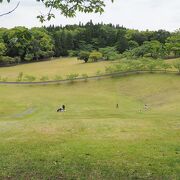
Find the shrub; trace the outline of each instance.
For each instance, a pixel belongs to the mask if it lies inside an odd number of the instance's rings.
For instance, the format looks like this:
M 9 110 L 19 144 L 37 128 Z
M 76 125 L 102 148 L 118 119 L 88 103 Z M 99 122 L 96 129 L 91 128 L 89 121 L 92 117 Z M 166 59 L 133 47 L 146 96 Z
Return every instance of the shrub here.
M 8 80 L 8 78 L 6 77 L 4 77 L 2 78 L 1 79 L 2 82 L 7 82 Z
M 14 64 L 16 62 L 14 58 L 7 56 L 0 56 L 0 64 L 3 65 Z
M 88 75 L 85 73 L 80 76 L 86 81 L 88 80 Z
M 119 53 L 118 55 L 118 52 L 117 52 L 115 47 L 107 47 L 103 48 L 100 48 L 99 50 L 102 54 L 104 59 L 107 60 L 113 60 L 117 59 L 121 57 Z
M 25 75 L 23 80 L 25 81 L 32 82 L 36 80 L 36 77 L 35 77 L 31 75 Z
M 147 69 L 151 72 L 156 69 L 157 69 L 158 65 L 159 65 L 157 61 L 155 60 L 150 60 L 148 61 L 147 61 L 146 65 Z
M 54 80 L 59 81 L 57 80 L 62 80 L 63 79 L 62 76 L 58 75 L 57 74 L 54 78 Z
M 94 51 L 90 53 L 89 58 L 90 58 L 92 62 L 96 62 L 101 59 L 102 59 L 103 56 L 101 52 L 95 51 Z
M 23 72 L 19 72 L 19 73 L 17 77 L 17 81 L 22 81 L 23 77 Z
M 78 59 L 86 61 L 84 62 L 87 63 L 89 59 L 90 52 L 86 51 L 81 51 L 78 55 Z
M 166 73 L 167 69 L 171 69 L 172 67 L 172 65 L 165 62 L 164 61 L 161 65 L 161 67 L 164 71 L 165 70 Z
M 40 81 L 48 81 L 49 79 L 49 77 L 47 76 L 41 76 L 40 79 Z
M 75 73 L 73 74 L 74 73 L 70 74 L 66 76 L 68 80 L 72 80 L 72 81 L 78 77 L 80 75 Z
M 101 71 L 99 69 L 96 73 L 97 76 L 100 76 L 101 75 Z
M 176 60 L 173 65 L 178 71 L 180 74 L 180 60 Z
M 33 60 L 34 56 L 33 54 L 26 54 L 24 59 L 25 61 L 29 61 Z
M 88 77 L 89 76 L 85 73 L 81 75 L 83 77 L 81 78 L 87 79 Z
M 68 55 L 71 57 L 77 57 L 79 53 L 78 51 L 72 50 L 68 50 Z

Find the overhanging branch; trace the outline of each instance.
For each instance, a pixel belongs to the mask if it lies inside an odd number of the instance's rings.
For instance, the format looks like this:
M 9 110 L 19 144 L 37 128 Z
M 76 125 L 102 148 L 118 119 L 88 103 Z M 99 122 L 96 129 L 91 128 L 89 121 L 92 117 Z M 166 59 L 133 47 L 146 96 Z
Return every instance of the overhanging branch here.
M 20 0 L 15 7 L 10 11 L 2 14 L 0 14 L 0 17 L 7 15 L 15 11 L 18 7 L 20 3 Z

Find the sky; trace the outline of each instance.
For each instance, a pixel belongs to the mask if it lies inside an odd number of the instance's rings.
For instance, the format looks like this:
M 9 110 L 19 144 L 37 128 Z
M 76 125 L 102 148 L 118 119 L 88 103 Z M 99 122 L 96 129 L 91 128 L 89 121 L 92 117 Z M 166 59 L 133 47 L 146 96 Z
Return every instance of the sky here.
M 170 31 L 174 31 L 180 28 L 180 0 L 114 0 L 114 3 L 111 3 L 110 0 L 105 0 L 106 4 L 105 12 L 101 15 L 97 14 L 86 14 L 78 13 L 75 18 L 66 18 L 62 16 L 59 12 L 53 11 L 57 17 L 49 22 L 41 24 L 36 16 L 42 13 L 46 13 L 49 9 L 45 9 L 43 5 L 35 0 L 20 0 L 20 6 L 16 10 L 16 11 L 6 16 L 0 17 L 0 27 L 11 28 L 15 26 L 23 26 L 30 27 L 54 24 L 54 25 L 79 24 L 79 22 L 86 23 L 92 19 L 93 23 L 103 22 L 106 23 L 118 24 L 128 28 L 143 30 L 155 30 L 162 29 Z M 5 0 L 0 6 L 0 14 L 8 11 L 12 9 L 17 4 L 18 0 L 11 0 L 12 2 L 8 4 Z

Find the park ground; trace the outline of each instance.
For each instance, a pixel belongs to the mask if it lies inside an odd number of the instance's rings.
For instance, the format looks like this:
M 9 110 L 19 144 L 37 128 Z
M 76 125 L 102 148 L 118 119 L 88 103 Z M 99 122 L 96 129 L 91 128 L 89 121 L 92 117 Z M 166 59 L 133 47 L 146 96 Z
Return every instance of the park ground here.
M 58 58 L 47 61 L 37 62 L 27 64 L 23 64 L 15 66 L 9 67 L 1 67 L 0 70 L 0 81 L 3 81 L 3 79 L 6 79 L 6 81 L 17 81 L 18 75 L 23 72 L 23 78 L 27 75 L 33 76 L 35 77 L 35 81 L 42 81 L 41 79 L 44 77 L 46 78 L 43 81 L 46 80 L 58 80 L 56 79 L 57 75 L 60 79 L 67 79 L 68 74 L 78 74 L 80 78 L 84 73 L 88 76 L 93 76 L 99 74 L 105 73 L 105 71 L 106 67 L 107 67 L 120 62 L 122 62 L 118 60 L 114 61 L 103 61 L 92 63 L 84 63 L 84 61 L 78 60 L 76 59 L 78 58 Z M 169 59 L 171 60 L 166 60 L 167 63 L 172 64 L 176 59 Z M 173 67 L 171 70 L 175 70 Z
M 0 68 L 0 74 L 1 78 L 7 77 L 8 79 L 6 80 L 11 81 L 16 81 L 17 78 L 19 73 L 23 72 L 23 75 L 31 75 L 35 77 L 36 77 L 36 81 L 40 81 L 41 77 L 46 76 L 47 76 L 49 80 L 55 80 L 55 76 L 61 76 L 62 79 L 66 79 L 68 75 L 72 73 L 77 73 L 80 77 L 82 74 L 86 74 L 89 76 L 96 75 L 97 71 L 105 72 L 105 67 L 111 64 L 113 62 L 103 61 L 102 61 L 94 63 L 85 63 L 81 60 L 77 60 L 77 58 L 58 58 L 53 60 L 38 62 L 28 64 L 24 64 L 10 67 L 6 67 Z
M 0 179 L 109 179 L 179 179 L 180 173 L 180 76 L 173 74 L 161 74 L 149 73 L 151 74 L 125 76 L 108 79 L 79 82 L 60 85 L 44 85 L 40 86 L 18 85 L 1 85 L 0 88 L 0 157 Z M 67 111 L 63 113 L 57 113 L 56 109 L 63 104 L 67 105 Z M 19 68 L 27 65 L 21 65 L 13 68 Z M 143 108 L 146 103 L 148 105 L 148 109 Z M 119 108 L 115 108 L 118 102 Z M 41 73 L 39 71 L 34 70 L 34 72 Z

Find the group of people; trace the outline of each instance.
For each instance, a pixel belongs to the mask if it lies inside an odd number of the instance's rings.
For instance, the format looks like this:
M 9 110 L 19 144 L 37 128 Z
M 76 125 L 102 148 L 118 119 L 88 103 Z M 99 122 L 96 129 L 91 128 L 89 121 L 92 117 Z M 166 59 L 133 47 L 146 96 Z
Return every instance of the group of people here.
M 57 108 L 57 112 L 65 112 L 66 110 L 65 105 L 61 105 L 63 106 L 58 109 Z M 149 109 L 149 106 L 146 104 L 145 103 L 144 108 L 145 111 Z M 116 104 L 116 108 L 119 108 L 119 104 Z M 142 111 L 141 109 L 140 112 Z
M 66 105 L 61 105 L 63 106 L 58 109 L 57 108 L 57 112 L 65 112 L 66 111 L 65 106 Z

